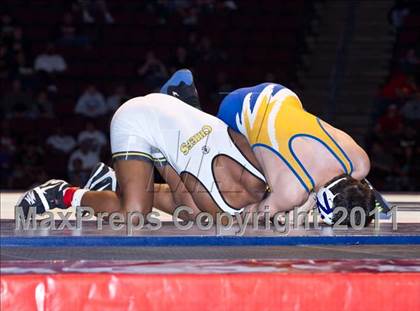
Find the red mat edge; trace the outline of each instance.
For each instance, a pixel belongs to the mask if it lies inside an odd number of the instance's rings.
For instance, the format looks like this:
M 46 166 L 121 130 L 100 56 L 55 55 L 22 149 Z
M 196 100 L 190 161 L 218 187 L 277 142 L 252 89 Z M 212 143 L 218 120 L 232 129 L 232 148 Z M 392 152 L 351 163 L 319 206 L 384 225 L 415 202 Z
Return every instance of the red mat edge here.
M 45 274 L 1 275 L 1 310 L 172 310 L 312 310 L 420 310 L 420 273 L 326 273 L 306 274 L 274 273 L 220 274 L 105 274 L 97 273 L 75 274 Z

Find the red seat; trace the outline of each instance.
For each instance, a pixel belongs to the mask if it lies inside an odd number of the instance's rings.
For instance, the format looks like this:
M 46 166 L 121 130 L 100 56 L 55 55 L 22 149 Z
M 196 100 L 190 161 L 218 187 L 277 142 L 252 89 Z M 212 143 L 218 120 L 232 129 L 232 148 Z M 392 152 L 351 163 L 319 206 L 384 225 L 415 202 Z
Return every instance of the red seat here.
M 101 63 L 95 63 L 88 63 L 84 64 L 85 70 L 85 75 L 91 77 L 102 77 L 106 71 L 107 66 L 105 64 Z
M 44 44 L 45 47 L 45 43 L 50 37 L 50 33 L 51 29 L 48 27 L 41 25 L 37 25 L 35 22 L 35 24 L 24 28 L 25 33 L 27 37 L 31 38 L 33 40 L 42 41 Z
M 68 64 L 68 68 L 66 74 L 68 76 L 75 77 L 79 77 L 84 76 L 86 72 L 86 68 L 84 64 L 82 63 L 77 62 L 75 63 Z
M 56 114 L 60 117 L 67 117 L 64 119 L 67 119 L 69 115 L 70 115 L 74 114 L 74 110 L 76 102 L 76 100 L 72 100 L 65 98 L 62 99 L 57 101 L 54 106 L 54 110 Z
M 114 77 L 119 78 L 131 78 L 135 76 L 136 76 L 136 71 L 137 69 L 134 63 L 120 62 L 118 62 L 113 65 L 111 69 L 111 73 Z
M 420 14 L 412 14 L 408 16 L 407 16 L 404 21 L 404 27 L 409 28 L 420 28 Z
M 399 44 L 409 45 L 410 44 L 415 44 L 417 41 L 419 37 L 419 32 L 415 30 L 406 30 L 402 32 L 399 37 Z

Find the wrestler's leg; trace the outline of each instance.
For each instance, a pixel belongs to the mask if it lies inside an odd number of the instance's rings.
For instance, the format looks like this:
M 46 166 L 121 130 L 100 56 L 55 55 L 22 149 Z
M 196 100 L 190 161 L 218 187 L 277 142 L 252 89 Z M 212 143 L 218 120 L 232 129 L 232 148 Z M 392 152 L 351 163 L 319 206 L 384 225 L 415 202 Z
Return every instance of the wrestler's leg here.
M 89 207 L 93 209 L 95 214 L 102 212 L 102 213 L 106 212 L 107 213 L 122 212 L 120 201 L 116 193 L 111 191 L 89 191 L 83 194 L 81 201 L 81 206 L 85 207 Z
M 140 212 L 145 215 L 151 211 L 153 200 L 153 178 L 152 176 L 153 168 L 152 164 L 147 162 L 134 160 L 120 160 L 115 163 L 115 170 L 120 190 L 118 197 L 117 193 L 110 191 L 89 191 L 83 194 L 81 201 L 81 206 L 87 206 L 92 208 L 96 214 L 100 212 L 106 212 L 110 213 L 115 212 Z
M 153 175 L 153 166 L 150 162 L 135 160 L 120 160 L 115 162 L 114 166 L 119 186 L 119 191 L 121 207 L 124 212 L 140 212 L 145 215 L 151 212 L 153 203 L 153 192 L 154 188 Z
M 180 205 L 187 206 L 192 208 L 192 214 L 182 213 L 178 216 L 184 219 L 190 219 L 200 213 L 187 189 L 185 187 L 178 175 L 169 165 L 167 165 L 157 168 L 160 173 L 170 184 L 154 184 L 153 196 L 153 207 L 166 213 L 173 214 L 175 209 Z M 119 198 L 117 193 L 109 191 L 90 191 L 85 193 L 82 199 L 82 206 L 88 206 L 94 209 L 95 213 L 104 212 L 110 213 L 122 211 Z
M 175 201 L 174 192 L 169 186 L 168 184 L 154 184 L 153 199 L 153 207 L 166 213 L 173 214 L 176 208 L 182 205 L 187 206 L 192 208 L 192 214 L 182 212 L 178 215 L 182 219 L 191 219 L 199 213 L 198 207 L 197 209 L 194 204 L 188 203 L 193 200 L 189 193 L 189 200 L 178 201 L 180 200 Z M 108 191 L 89 191 L 84 194 L 81 201 L 81 206 L 91 207 L 96 215 L 98 212 L 105 213 L 121 212 L 123 211 L 121 207 L 120 200 L 116 192 Z
M 147 171 L 151 172 L 151 168 L 141 164 L 137 166 L 134 162 L 134 165 L 119 165 L 118 174 L 120 181 L 122 195 L 119 197 L 117 193 L 112 191 L 90 191 L 76 187 L 70 186 L 67 182 L 60 180 L 52 180 L 48 181 L 44 184 L 29 190 L 19 199 L 16 206 L 20 206 L 26 217 L 32 207 L 38 215 L 48 210 L 55 208 L 66 209 L 71 206 L 78 207 L 88 207 L 93 209 L 93 214 L 98 216 L 98 213 L 107 214 L 116 213 L 139 212 L 146 214 L 150 212 L 152 207 L 152 202 L 158 208 L 168 213 L 173 213 L 177 206 L 184 205 L 191 207 L 191 213 L 184 212 L 177 216 L 182 219 L 193 219 L 199 212 L 193 201 L 191 196 L 181 181 L 180 186 L 174 187 L 179 183 L 180 179 L 178 175 L 173 173 L 167 174 L 168 182 L 171 183 L 176 191 L 171 190 L 167 184 L 154 184 L 149 173 L 149 183 L 147 177 Z

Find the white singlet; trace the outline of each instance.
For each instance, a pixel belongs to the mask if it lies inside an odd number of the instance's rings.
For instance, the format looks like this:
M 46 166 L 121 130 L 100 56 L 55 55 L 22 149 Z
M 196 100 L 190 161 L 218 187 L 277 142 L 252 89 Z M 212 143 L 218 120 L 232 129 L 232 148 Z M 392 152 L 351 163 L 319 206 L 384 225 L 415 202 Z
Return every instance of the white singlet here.
M 131 99 L 122 105 L 115 113 L 111 122 L 111 146 L 113 160 L 128 160 L 135 159 L 149 161 L 156 165 L 171 165 L 178 174 L 188 172 L 197 178 L 206 189 L 218 206 L 225 212 L 232 214 L 243 210 L 232 207 L 224 200 L 215 183 L 212 165 L 216 156 L 225 155 L 236 161 L 251 173 L 265 182 L 265 178 L 244 156 L 234 143 L 229 134 L 227 125 L 217 118 L 192 107 L 172 96 L 157 93 Z

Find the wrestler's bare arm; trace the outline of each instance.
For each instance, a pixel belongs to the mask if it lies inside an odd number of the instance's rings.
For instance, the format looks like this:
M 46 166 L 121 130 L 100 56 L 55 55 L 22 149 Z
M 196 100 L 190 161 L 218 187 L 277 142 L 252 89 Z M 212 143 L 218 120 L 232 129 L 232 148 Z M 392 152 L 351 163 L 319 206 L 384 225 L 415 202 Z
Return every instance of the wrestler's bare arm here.
M 268 211 L 270 213 L 270 217 L 274 216 L 277 212 L 284 212 L 288 211 L 293 210 L 294 207 L 302 205 L 303 203 L 307 201 L 308 196 L 306 196 L 304 200 L 295 200 L 287 195 L 287 193 L 280 194 L 278 193 L 270 193 L 265 199 L 260 202 L 249 205 L 246 208 L 247 211 L 263 213 Z
M 179 206 L 187 206 L 191 208 L 193 212 L 192 214 L 187 214 L 187 213 L 179 215 L 182 219 L 190 219 L 194 218 L 200 211 L 196 205 L 191 195 L 187 189 L 179 176 L 175 171 L 170 165 L 165 165 L 165 166 L 157 168 L 159 172 L 164 179 L 168 184 L 155 184 L 154 189 L 155 190 L 153 203 L 154 207 L 167 213 L 173 214 L 175 209 Z
M 322 121 L 323 126 L 332 134 L 334 138 L 344 149 L 350 158 L 353 164 L 353 171 L 351 175 L 354 179 L 360 180 L 364 179 L 368 174 L 370 170 L 370 161 L 368 156 L 364 149 L 359 146 L 350 135 L 341 130 L 334 127 L 327 123 Z
M 304 223 L 307 216 L 316 206 L 316 196 L 313 191 L 307 198 L 305 202 L 300 204 L 295 205 L 291 202 L 286 199 L 284 200 L 274 199 L 274 197 L 268 197 L 263 201 L 259 203 L 253 204 L 246 207 L 246 212 L 253 212 L 264 213 L 269 212 L 269 217 L 274 217 L 278 213 L 282 212 L 293 211 L 297 208 L 297 224 L 300 225 Z M 290 216 L 289 220 L 292 224 L 294 221 L 294 217 Z M 280 222 L 280 219 L 275 220 Z
M 355 148 L 355 152 L 357 152 L 357 156 L 354 160 L 352 159 L 354 163 L 354 169 L 351 175 L 354 179 L 360 180 L 364 179 L 368 174 L 370 170 L 370 162 L 369 158 L 367 154 L 361 147 L 356 144 Z
M 194 217 L 199 211 L 194 202 L 191 195 L 185 187 L 177 173 L 168 165 L 158 168 L 160 173 L 168 184 L 153 184 L 153 167 L 151 163 L 141 161 L 129 160 L 127 161 L 116 161 L 115 170 L 118 178 L 121 195 L 121 202 L 123 210 L 127 212 L 132 212 L 137 211 L 146 214 L 151 212 L 153 206 L 167 213 L 173 214 L 176 207 L 181 205 L 185 205 L 192 208 L 194 212 Z M 189 215 L 179 215 L 183 218 L 189 218 Z

